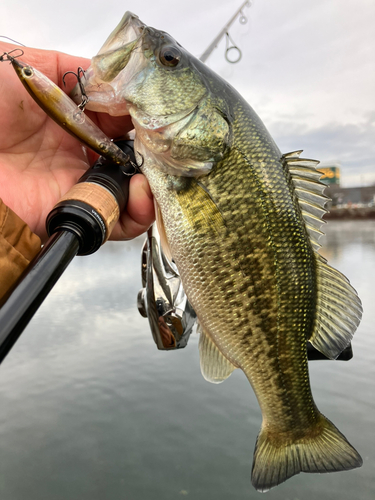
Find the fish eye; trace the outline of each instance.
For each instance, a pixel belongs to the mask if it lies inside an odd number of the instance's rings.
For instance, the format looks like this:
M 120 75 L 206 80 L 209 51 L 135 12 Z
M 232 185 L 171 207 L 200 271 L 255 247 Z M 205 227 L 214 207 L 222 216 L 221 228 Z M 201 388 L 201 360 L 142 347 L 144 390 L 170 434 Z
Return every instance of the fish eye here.
M 167 46 L 162 49 L 159 56 L 160 61 L 164 66 L 173 67 L 177 66 L 181 58 L 181 52 L 175 47 L 171 46 Z

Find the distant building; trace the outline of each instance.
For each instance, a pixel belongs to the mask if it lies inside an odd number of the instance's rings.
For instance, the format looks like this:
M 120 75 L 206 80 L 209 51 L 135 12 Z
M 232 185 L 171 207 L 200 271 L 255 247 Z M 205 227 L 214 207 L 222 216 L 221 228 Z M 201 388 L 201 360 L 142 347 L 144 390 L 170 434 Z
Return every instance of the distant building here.
M 326 162 L 318 165 L 317 170 L 323 173 L 321 180 L 327 187 L 324 194 L 330 198 L 325 208 L 330 212 L 324 216 L 327 219 L 340 218 L 338 219 L 349 218 L 354 218 L 358 219 L 365 218 L 375 218 L 375 186 L 353 187 L 344 188 L 340 186 L 341 170 L 341 165 L 337 162 Z
M 324 164 L 326 163 L 321 164 L 322 166 L 318 165 L 318 171 L 323 173 L 323 176 L 321 177 L 321 181 L 328 185 L 335 185 L 339 186 L 340 184 L 341 171 L 341 167 L 340 163 L 336 163 Z
M 333 201 L 328 203 L 327 207 L 330 209 L 330 207 L 350 207 L 373 206 L 375 205 L 375 186 L 371 186 L 347 188 L 343 188 L 336 184 L 330 184 L 325 191 L 325 194 Z

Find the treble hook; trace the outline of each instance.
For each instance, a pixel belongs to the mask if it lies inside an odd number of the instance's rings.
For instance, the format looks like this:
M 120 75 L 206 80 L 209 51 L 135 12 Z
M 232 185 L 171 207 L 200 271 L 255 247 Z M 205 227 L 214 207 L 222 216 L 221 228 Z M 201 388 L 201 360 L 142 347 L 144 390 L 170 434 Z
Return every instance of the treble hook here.
M 144 164 L 144 157 L 138 150 L 137 153 L 141 158 L 141 164 L 136 166 L 138 167 L 136 168 L 140 169 Z
M 233 40 L 230 36 L 228 32 L 226 32 L 226 46 L 225 57 L 228 62 L 233 64 L 239 62 L 242 56 L 242 52 L 241 51 L 235 44 Z M 237 51 L 237 59 L 232 60 L 228 58 L 229 51 L 233 50 L 233 49 Z M 232 43 L 232 46 L 229 46 L 229 42 Z
M 83 112 L 86 106 L 89 101 L 89 98 L 86 93 L 82 82 L 81 73 L 83 77 L 85 77 L 85 73 L 82 67 L 78 67 L 77 73 L 70 71 L 65 72 L 62 79 L 64 86 L 66 85 L 65 80 L 66 75 L 69 74 L 73 74 L 76 78 L 81 92 L 82 100 L 78 107 Z
M 142 154 L 137 151 L 138 155 L 141 157 L 141 161 L 142 160 L 140 165 L 137 164 L 132 161 L 130 161 L 130 164 L 133 166 L 134 170 L 133 174 L 126 174 L 124 171 L 125 175 L 132 175 L 137 172 L 140 172 L 140 168 L 143 166 L 144 162 L 144 158 Z
M 19 48 L 15 48 L 9 52 L 4 52 L 0 57 L 0 62 L 6 61 L 10 61 L 11 62 L 15 59 L 24 55 L 24 51 L 23 50 Z M 15 53 L 13 52 L 20 51 L 20 54 L 15 55 L 11 56 L 10 54 Z

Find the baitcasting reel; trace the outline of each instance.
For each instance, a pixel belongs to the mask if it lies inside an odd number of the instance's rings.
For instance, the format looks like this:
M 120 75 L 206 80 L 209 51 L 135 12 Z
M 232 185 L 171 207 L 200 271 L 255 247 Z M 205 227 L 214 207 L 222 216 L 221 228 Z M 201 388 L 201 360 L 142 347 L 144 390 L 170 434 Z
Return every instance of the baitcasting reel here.
M 170 350 L 182 348 L 186 346 L 196 320 L 196 314 L 189 302 L 183 289 L 179 273 L 175 264 L 168 259 L 162 250 L 158 231 L 155 223 L 149 228 L 142 252 L 142 288 L 138 294 L 138 309 L 141 315 L 148 318 L 153 338 L 159 350 Z

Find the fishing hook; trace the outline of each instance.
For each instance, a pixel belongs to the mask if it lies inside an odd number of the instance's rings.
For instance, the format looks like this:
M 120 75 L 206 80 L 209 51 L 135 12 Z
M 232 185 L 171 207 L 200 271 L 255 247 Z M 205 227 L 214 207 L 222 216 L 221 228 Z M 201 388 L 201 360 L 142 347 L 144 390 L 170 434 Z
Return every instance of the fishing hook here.
M 140 157 L 141 157 L 142 161 L 140 165 L 138 165 L 136 166 L 140 169 L 144 164 L 144 157 L 141 153 L 140 154 L 138 150 L 137 153 Z
M 69 74 L 73 74 L 76 78 L 81 92 L 82 100 L 78 107 L 83 112 L 86 106 L 89 101 L 89 98 L 86 93 L 82 82 L 81 73 L 83 77 L 85 77 L 85 73 L 82 67 L 78 67 L 77 73 L 70 71 L 65 72 L 62 79 L 64 86 L 66 86 L 65 79 L 66 75 Z
M 226 32 L 226 44 L 225 57 L 228 62 L 233 64 L 239 62 L 242 56 L 242 52 L 241 51 L 236 45 L 232 38 L 230 36 L 228 32 Z M 233 49 L 237 51 L 237 58 L 233 60 L 229 59 L 228 55 L 229 51 L 233 50 Z M 233 46 L 229 46 L 229 41 L 232 45 Z
M 131 160 L 129 154 L 128 157 L 127 163 L 131 163 L 129 164 L 133 167 L 134 171 L 130 173 L 126 171 L 126 166 L 124 165 L 120 166 L 122 173 L 127 176 L 132 176 L 136 173 L 139 173 L 140 171 L 140 167 L 142 167 L 144 163 L 144 158 L 137 150 L 138 155 L 141 156 L 142 160 L 142 163 L 139 165 Z
M 128 162 L 133 166 L 134 170 L 134 172 L 130 174 L 129 174 L 124 171 L 122 172 L 126 175 L 132 175 L 137 172 L 140 172 L 140 168 L 143 166 L 144 162 L 144 158 L 142 154 L 140 154 L 137 150 L 137 154 L 141 157 L 142 160 L 140 165 L 137 164 L 132 161 Z

